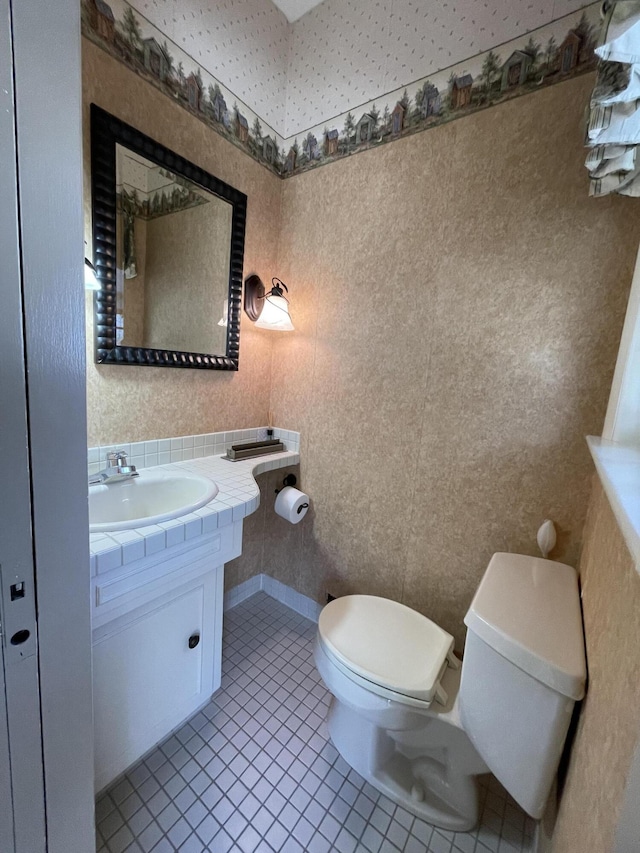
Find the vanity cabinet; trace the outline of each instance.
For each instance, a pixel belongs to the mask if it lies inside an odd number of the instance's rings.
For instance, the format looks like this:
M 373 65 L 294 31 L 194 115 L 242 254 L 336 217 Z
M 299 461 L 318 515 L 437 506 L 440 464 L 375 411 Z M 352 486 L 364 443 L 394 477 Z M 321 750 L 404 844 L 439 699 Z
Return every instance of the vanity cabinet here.
M 224 563 L 240 554 L 242 522 L 236 522 L 210 535 L 202 537 L 129 565 L 93 578 L 93 670 L 96 791 L 100 791 L 208 701 L 221 684 L 223 587 Z
M 96 787 L 100 790 L 210 698 L 219 683 L 219 672 L 215 672 L 214 660 L 218 657 L 220 638 L 216 636 L 216 598 L 221 595 L 222 566 L 156 599 L 107 625 L 95 633 L 93 646 Z

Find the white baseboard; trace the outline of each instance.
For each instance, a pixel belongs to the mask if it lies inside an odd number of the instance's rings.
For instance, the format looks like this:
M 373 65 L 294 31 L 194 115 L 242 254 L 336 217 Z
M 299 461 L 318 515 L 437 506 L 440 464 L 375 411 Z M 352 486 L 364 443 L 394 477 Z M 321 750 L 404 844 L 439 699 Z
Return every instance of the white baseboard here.
M 290 587 L 278 581 L 266 574 L 262 573 L 234 587 L 224 595 L 224 611 L 231 609 L 261 590 L 271 597 L 287 606 L 296 612 L 317 623 L 322 606 L 310 598 L 301 594 Z
M 257 575 L 234 587 L 224 594 L 224 599 L 223 610 L 228 611 L 256 593 L 262 590 L 262 575 Z

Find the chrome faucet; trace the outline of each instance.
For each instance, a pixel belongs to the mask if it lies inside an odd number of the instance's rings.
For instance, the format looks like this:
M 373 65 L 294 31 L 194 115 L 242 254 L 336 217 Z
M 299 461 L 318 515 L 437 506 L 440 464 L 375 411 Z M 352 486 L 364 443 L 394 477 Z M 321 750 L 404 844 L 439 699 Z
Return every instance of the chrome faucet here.
M 98 473 L 89 477 L 89 485 L 106 484 L 133 478 L 139 476 L 135 466 L 128 464 L 126 453 L 120 449 L 107 453 L 107 467 Z

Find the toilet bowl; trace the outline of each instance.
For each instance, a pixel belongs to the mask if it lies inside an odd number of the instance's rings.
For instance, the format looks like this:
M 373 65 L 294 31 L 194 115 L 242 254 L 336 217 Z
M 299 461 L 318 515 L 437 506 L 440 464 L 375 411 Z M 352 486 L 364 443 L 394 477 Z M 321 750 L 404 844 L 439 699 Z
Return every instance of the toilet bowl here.
M 333 697 L 327 719 L 330 736 L 343 758 L 377 789 L 425 821 L 453 831 L 469 831 L 478 821 L 477 776 L 491 770 L 528 814 L 537 819 L 542 814 L 558 764 L 575 701 L 583 697 L 586 671 L 577 578 L 572 567 L 543 559 L 511 554 L 494 554 L 465 618 L 468 631 L 462 666 L 453 652 L 453 637 L 426 617 L 399 603 L 374 596 L 354 595 L 335 599 L 321 612 L 314 650 L 316 667 Z

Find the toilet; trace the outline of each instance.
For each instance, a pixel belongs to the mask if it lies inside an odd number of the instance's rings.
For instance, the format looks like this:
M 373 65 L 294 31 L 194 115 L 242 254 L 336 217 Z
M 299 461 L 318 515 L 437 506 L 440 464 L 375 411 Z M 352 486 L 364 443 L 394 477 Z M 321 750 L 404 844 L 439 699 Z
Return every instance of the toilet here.
M 530 817 L 541 818 L 554 779 L 575 702 L 584 696 L 586 673 L 583 634 L 577 575 L 572 567 L 545 559 L 501 552 L 493 555 L 464 620 L 468 632 L 462 664 L 453 652 L 454 638 L 426 617 L 395 601 L 368 595 L 349 595 L 333 600 L 321 611 L 314 651 L 317 669 L 333 698 L 326 718 L 331 739 L 346 762 L 382 793 L 427 822 L 452 831 L 468 831 L 476 825 L 479 817 L 477 775 L 491 771 Z

